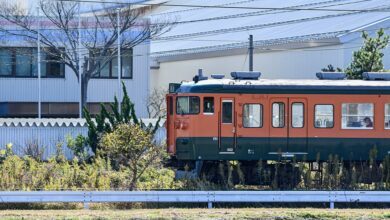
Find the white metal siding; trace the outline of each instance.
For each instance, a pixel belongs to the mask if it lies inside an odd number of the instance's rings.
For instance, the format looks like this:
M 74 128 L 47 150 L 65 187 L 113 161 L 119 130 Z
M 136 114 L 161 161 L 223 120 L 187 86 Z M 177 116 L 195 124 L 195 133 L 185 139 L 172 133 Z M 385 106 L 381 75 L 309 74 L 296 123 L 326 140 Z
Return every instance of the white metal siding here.
M 315 79 L 315 73 L 330 64 L 336 67 L 344 67 L 344 51 L 343 47 L 348 47 L 345 45 L 336 45 L 332 46 L 300 49 L 259 53 L 254 54 L 254 70 L 262 72 L 261 78 L 270 79 Z M 248 58 L 246 54 L 239 55 L 187 60 L 182 61 L 164 62 L 160 63 L 160 68 L 151 72 L 151 84 L 152 88 L 162 88 L 167 89 L 170 82 L 180 82 L 184 80 L 191 81 L 194 75 L 197 74 L 199 68 L 203 69 L 206 76 L 213 74 L 225 74 L 227 78 L 230 78 L 230 72 L 237 71 L 248 71 Z
M 25 149 L 28 144 L 34 143 L 38 143 L 38 145 L 43 151 L 43 159 L 48 159 L 56 155 L 56 145 L 59 143 L 63 143 L 62 147 L 64 154 L 67 159 L 73 158 L 72 151 L 68 148 L 66 144 L 65 137 L 68 135 L 75 137 L 80 134 L 86 136 L 88 131 L 87 127 L 69 127 L 65 126 L 61 127 L 55 127 L 47 126 L 49 127 L 39 126 L 41 127 L 33 126 L 32 127 L 26 126 L 20 126 L 14 127 L 0 126 L 0 149 L 5 149 L 6 144 L 11 143 L 13 144 L 13 150 L 16 155 L 23 156 Z
M 43 159 L 48 159 L 56 155 L 56 146 L 58 143 L 62 143 L 63 151 L 67 159 L 72 159 L 74 155 L 71 150 L 67 147 L 66 136 L 70 135 L 74 138 L 81 134 L 86 137 L 88 134 L 88 128 L 85 119 L 0 119 L 0 149 L 5 149 L 7 143 L 13 143 L 13 150 L 15 154 L 22 156 L 24 155 L 25 149 L 28 144 L 37 143 L 41 150 L 43 148 Z M 166 130 L 164 126 L 164 120 L 161 120 L 158 129 L 153 138 L 156 144 L 163 146 L 165 144 L 166 136 Z M 141 120 L 147 125 L 155 125 L 158 119 L 144 119 Z

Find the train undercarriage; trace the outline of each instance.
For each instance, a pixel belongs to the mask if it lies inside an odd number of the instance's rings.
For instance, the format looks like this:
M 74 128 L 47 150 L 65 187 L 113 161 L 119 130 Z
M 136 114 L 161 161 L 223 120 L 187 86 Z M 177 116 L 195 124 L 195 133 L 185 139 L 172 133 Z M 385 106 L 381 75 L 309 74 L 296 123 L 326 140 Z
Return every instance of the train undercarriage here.
M 215 160 L 201 161 L 182 161 L 172 160 L 170 166 L 176 167 L 176 179 L 184 179 L 201 180 L 222 185 L 239 185 L 268 186 L 272 188 L 285 189 L 293 189 L 301 185 L 322 187 L 323 186 L 336 186 L 350 187 L 352 183 L 372 184 L 374 182 L 381 182 L 390 180 L 390 167 L 389 161 L 344 161 L 336 156 L 329 161 L 299 161 L 297 162 L 289 160 L 271 161 L 260 160 L 256 161 L 235 161 L 223 160 L 219 161 Z

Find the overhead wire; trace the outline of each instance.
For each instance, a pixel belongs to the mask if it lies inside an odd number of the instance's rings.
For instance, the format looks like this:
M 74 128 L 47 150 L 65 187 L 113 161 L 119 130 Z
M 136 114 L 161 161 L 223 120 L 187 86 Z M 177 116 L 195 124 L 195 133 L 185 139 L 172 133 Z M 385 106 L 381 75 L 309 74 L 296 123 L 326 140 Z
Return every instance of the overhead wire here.
M 277 14 L 290 12 L 292 11 L 266 10 L 260 10 L 262 11 L 244 13 L 240 14 L 236 14 L 223 16 L 209 18 L 193 20 L 187 20 L 175 22 L 175 24 L 182 24 L 198 22 L 211 21 L 217 20 L 230 19 L 248 17 L 267 15 L 273 14 Z M 307 4 L 288 6 L 290 8 L 301 7 L 305 7 L 314 5 L 318 5 L 327 4 L 332 2 L 349 1 L 347 0 L 331 0 L 333 1 L 329 1 L 319 2 Z M 372 0 L 361 0 L 357 1 L 342 3 L 326 5 L 314 7 L 312 8 L 318 8 L 331 7 L 344 5 L 351 4 L 355 4 L 363 2 L 374 1 Z M 157 17 L 163 15 L 165 15 L 165 13 L 159 13 L 161 14 L 151 15 L 151 17 Z M 178 12 L 176 11 L 175 11 L 171 13 Z
M 228 42 L 228 40 L 210 39 L 206 40 L 208 39 L 203 40 L 199 39 L 176 39 L 174 40 L 190 41 L 215 41 L 222 42 L 220 41 Z M 364 0 L 362 1 L 352 2 L 348 2 L 349 5 L 350 4 L 359 2 L 368 1 L 372 1 L 370 0 Z M 229 40 L 229 42 L 243 43 L 246 41 L 235 41 Z M 82 49 L 82 51 L 88 52 L 88 49 Z M 84 2 L 82 1 L 74 1 L 77 2 Z M 152 42 L 155 43 L 161 43 L 159 42 Z M 341 3 L 343 4 L 347 4 L 348 3 Z M 327 43 L 323 41 L 321 41 L 324 43 Z M 325 6 L 323 7 L 327 7 L 329 6 Z M 16 30 L 14 31 L 18 31 L 20 30 Z M 335 42 L 330 42 L 333 43 Z M 89 53 L 84 53 L 87 54 Z M 388 29 L 387 27 L 386 29 Z
M 175 40 L 180 38 L 177 37 L 183 37 L 185 36 L 178 35 L 174 36 L 170 36 L 168 38 L 170 39 L 164 39 L 168 37 L 161 37 L 153 38 L 154 41 L 161 40 L 159 41 L 166 40 L 175 39 Z M 323 7 L 330 7 L 336 5 L 351 4 L 360 3 L 358 2 L 373 1 L 371 0 L 361 0 L 359 1 L 349 2 L 336 4 L 330 5 L 320 6 Z M 198 36 L 204 34 L 204 33 L 193 33 L 191 34 L 193 35 L 189 34 L 184 37 L 191 37 L 195 34 Z M 262 24 L 262 26 L 269 25 L 274 26 L 283 25 L 287 25 L 285 24 L 273 24 L 267 23 L 269 24 Z M 59 30 L 58 28 L 52 29 L 44 28 L 44 30 Z M 303 22 L 305 21 L 299 20 L 295 21 L 296 22 Z M 235 31 L 236 30 L 230 30 L 230 32 L 236 32 L 239 30 Z M 349 14 L 345 14 L 341 15 L 335 15 L 338 16 L 342 16 L 347 15 Z M 91 29 L 88 27 L 83 27 L 83 29 Z M 284 21 L 287 22 L 295 22 L 291 20 L 287 20 L 289 21 Z M 24 31 L 22 30 L 9 30 L 12 31 Z M 74 30 L 79 30 L 78 28 L 74 28 Z M 254 27 L 253 27 L 251 28 L 257 29 L 261 27 L 256 28 Z M 215 31 L 212 34 L 217 34 L 219 33 L 214 33 Z M 314 18 L 308 18 L 309 20 Z M 295 6 L 289 6 L 292 7 L 297 7 Z M 185 21 L 188 22 L 193 22 L 191 21 Z M 208 33 L 209 36 L 211 33 Z M 78 2 L 80 1 L 76 1 L 74 2 Z M 244 27 L 244 29 L 246 28 L 248 27 Z M 194 22 L 196 22 L 195 19 Z M 72 28 L 69 29 L 72 30 Z M 280 12 L 283 13 L 285 12 Z M 114 28 L 116 27 L 111 27 Z
M 179 7 L 202 8 L 208 8 L 231 9 L 235 9 L 256 10 L 265 9 L 280 10 L 303 11 L 323 11 L 344 12 L 390 12 L 390 9 L 335 9 L 313 8 L 299 8 L 277 7 L 258 7 L 236 6 L 229 6 L 207 5 L 185 4 L 175 4 L 165 3 L 161 4 L 151 3 L 133 3 L 113 1 L 109 1 L 89 0 L 57 0 L 60 1 L 65 2 L 88 3 L 112 4 L 125 5 L 135 5 L 156 6 L 160 6 Z

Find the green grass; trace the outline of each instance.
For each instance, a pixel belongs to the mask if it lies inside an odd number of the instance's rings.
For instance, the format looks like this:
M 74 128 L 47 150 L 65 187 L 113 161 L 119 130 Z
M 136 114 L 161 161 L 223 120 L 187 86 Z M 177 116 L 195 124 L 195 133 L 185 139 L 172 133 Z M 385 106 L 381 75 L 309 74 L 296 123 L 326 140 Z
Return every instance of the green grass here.
M 295 219 L 382 219 L 390 219 L 390 210 L 386 209 L 337 209 L 331 210 L 327 209 L 305 208 L 292 209 L 286 208 L 253 208 L 219 209 L 183 209 L 172 208 L 168 209 L 142 209 L 120 210 L 4 210 L 0 211 L 0 219 L 276 219 L 290 220 Z

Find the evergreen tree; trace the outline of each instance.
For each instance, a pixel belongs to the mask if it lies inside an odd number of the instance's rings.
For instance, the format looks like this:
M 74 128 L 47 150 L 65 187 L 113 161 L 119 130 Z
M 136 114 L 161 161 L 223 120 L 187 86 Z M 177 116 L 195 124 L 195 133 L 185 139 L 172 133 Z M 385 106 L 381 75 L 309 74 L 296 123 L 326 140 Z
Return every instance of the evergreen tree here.
M 326 67 L 321 69 L 322 72 L 340 72 L 344 71 L 342 69 L 338 67 L 336 69 L 333 67 L 334 66 L 330 64 Z
M 389 41 L 389 36 L 385 34 L 383 29 L 380 29 L 377 33 L 377 37 L 369 37 L 368 32 L 363 32 L 362 36 L 364 40 L 363 46 L 357 51 L 353 52 L 353 59 L 351 64 L 346 70 L 347 75 L 349 79 L 362 79 L 362 73 L 367 72 L 377 72 L 384 71 L 383 60 L 384 52 L 383 54 L 383 49 L 385 49 Z
M 125 84 L 122 81 L 123 98 L 120 106 L 122 111 L 119 111 L 119 104 L 118 100 L 116 96 L 114 98 L 114 103 L 110 104 L 110 111 L 108 111 L 105 105 L 101 104 L 101 109 L 100 113 L 95 116 L 95 120 L 94 121 L 89 111 L 85 108 L 83 109 L 85 118 L 88 126 L 88 137 L 87 142 L 95 154 L 99 151 L 99 144 L 100 140 L 104 134 L 112 132 L 118 125 L 123 124 L 127 124 L 132 123 L 139 126 L 143 129 L 149 134 L 153 134 L 158 130 L 161 117 L 158 118 L 157 122 L 154 126 L 150 124 L 146 126 L 136 115 L 134 105 L 129 98 Z

